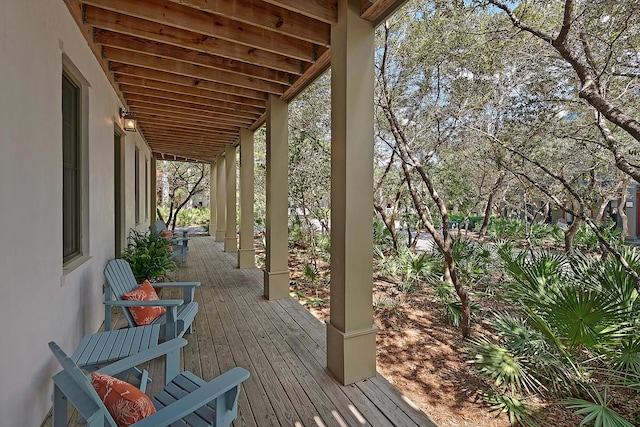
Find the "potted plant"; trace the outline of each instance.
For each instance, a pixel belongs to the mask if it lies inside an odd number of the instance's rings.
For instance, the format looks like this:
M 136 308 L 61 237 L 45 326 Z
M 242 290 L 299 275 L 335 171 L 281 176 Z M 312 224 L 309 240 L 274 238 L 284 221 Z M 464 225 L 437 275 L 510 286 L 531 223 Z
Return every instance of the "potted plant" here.
M 128 242 L 127 248 L 122 253 L 122 258 L 129 263 L 136 279 L 140 283 L 146 279 L 152 282 L 160 282 L 165 280 L 168 273 L 177 269 L 177 265 L 172 258 L 172 247 L 169 241 L 159 234 L 146 232 L 141 232 L 131 229 L 127 240 Z

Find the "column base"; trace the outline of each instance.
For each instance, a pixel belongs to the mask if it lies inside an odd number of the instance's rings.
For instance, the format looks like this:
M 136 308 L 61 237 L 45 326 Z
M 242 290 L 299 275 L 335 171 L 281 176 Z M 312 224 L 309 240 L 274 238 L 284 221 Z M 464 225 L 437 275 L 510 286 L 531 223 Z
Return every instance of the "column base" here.
M 226 230 L 216 230 L 215 233 L 215 240 L 218 242 L 224 242 L 226 235 Z
M 343 332 L 336 328 L 327 319 L 326 323 L 327 327 L 327 368 L 344 386 L 359 381 L 376 376 L 376 339 L 377 327 L 373 325 L 370 329 L 347 332 Z
M 273 300 L 285 298 L 289 296 L 289 270 L 274 272 L 269 272 L 264 269 L 264 295 L 266 299 Z
M 236 252 L 237 250 L 237 238 L 235 237 L 225 237 L 224 240 L 224 251 L 227 252 Z
M 238 249 L 238 268 L 242 269 L 249 268 L 255 268 L 255 249 Z

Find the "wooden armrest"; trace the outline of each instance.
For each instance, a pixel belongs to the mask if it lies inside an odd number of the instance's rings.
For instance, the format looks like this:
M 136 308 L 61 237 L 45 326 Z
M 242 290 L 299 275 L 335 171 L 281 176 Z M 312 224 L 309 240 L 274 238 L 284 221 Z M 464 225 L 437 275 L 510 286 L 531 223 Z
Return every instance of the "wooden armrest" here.
M 237 367 L 226 372 L 205 384 L 176 401 L 153 414 L 136 423 L 136 427 L 154 427 L 158 425 L 168 425 L 192 413 L 198 408 L 222 396 L 229 391 L 238 386 L 244 381 L 249 378 L 249 372 L 243 368 Z
M 106 375 L 113 376 L 126 371 L 141 364 L 166 354 L 173 350 L 181 348 L 187 344 L 187 340 L 182 338 L 174 338 L 163 343 L 120 360 L 110 364 L 97 371 L 98 372 Z
M 200 286 L 200 282 L 160 282 L 152 284 L 153 286 L 162 287 L 196 287 Z
M 127 307 L 157 306 L 162 306 L 167 307 L 178 306 L 183 305 L 184 301 L 180 299 L 173 299 L 171 300 L 158 300 L 150 301 L 120 300 L 104 301 L 103 303 L 108 306 Z

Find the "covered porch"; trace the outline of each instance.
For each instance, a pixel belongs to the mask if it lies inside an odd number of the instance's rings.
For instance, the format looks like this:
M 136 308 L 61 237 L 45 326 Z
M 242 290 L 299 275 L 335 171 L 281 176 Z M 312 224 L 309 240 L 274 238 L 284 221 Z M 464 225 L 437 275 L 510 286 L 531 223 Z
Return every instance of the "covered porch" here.
M 379 374 L 374 377 L 345 386 L 341 385 L 326 369 L 326 327 L 293 298 L 286 298 L 270 301 L 263 297 L 263 272 L 257 269 L 237 269 L 235 255 L 224 251 L 224 243 L 215 241 L 214 237 L 192 237 L 189 262 L 176 272 L 176 280 L 202 282 L 195 295 L 200 308 L 191 334 L 186 336 L 188 343 L 181 356 L 182 367 L 208 380 L 233 367 L 240 366 L 250 371 L 251 376 L 242 388 L 239 403 L 239 415 L 234 425 L 243 426 L 281 425 L 286 426 L 416 426 L 427 427 L 436 425 Z M 159 358 L 146 366 L 154 380 L 148 389 L 151 394 L 162 384 L 164 358 Z M 69 425 L 81 425 L 75 412 Z M 120 316 L 115 316 L 118 325 L 124 321 Z M 52 423 L 48 417 L 43 425 L 47 427 Z M 163 298 L 179 297 L 167 294 Z

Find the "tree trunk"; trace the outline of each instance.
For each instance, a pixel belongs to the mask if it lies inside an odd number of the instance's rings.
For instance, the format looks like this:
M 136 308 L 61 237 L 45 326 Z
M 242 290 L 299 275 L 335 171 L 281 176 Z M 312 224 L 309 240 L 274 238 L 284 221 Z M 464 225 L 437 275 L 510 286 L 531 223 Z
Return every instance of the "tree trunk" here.
M 573 253 L 573 239 L 579 228 L 581 222 L 578 218 L 574 216 L 574 219 L 572 223 L 565 233 L 564 237 L 565 247 L 565 254 L 569 254 Z
M 469 338 L 471 334 L 471 322 L 470 301 L 468 293 L 464 286 L 459 281 L 455 267 L 455 261 L 452 255 L 452 249 L 449 244 L 443 251 L 445 260 L 445 272 L 444 276 L 445 282 L 452 284 L 460 300 L 462 308 L 461 331 L 463 338 Z
M 627 236 L 629 231 L 628 224 L 628 218 L 626 212 L 626 202 L 628 186 L 630 179 L 627 175 L 622 183 L 621 194 L 620 202 L 618 208 L 618 213 L 620 217 L 622 225 L 622 232 L 620 236 L 621 242 L 624 242 Z

